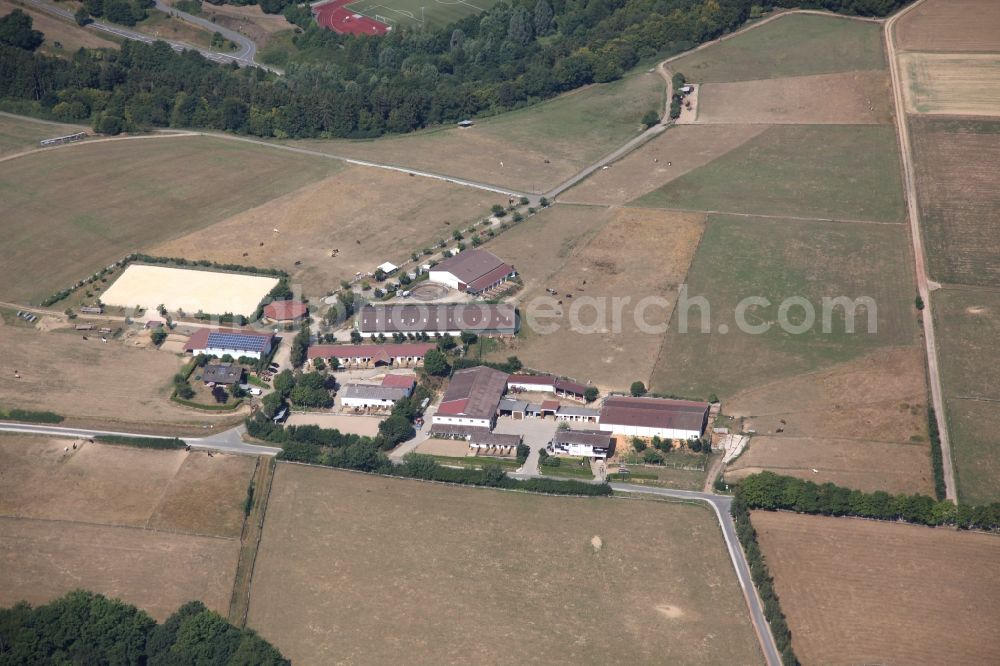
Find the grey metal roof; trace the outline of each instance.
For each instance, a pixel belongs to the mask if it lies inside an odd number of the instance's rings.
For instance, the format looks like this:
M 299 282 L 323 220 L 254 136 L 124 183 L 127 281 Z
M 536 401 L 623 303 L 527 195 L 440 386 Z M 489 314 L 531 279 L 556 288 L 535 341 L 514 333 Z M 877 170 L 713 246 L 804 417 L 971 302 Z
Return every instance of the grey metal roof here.
M 342 394 L 342 398 L 349 398 L 369 400 L 388 400 L 394 402 L 403 398 L 407 397 L 408 393 L 405 389 L 393 387 L 386 387 L 364 384 L 347 384 Z
M 527 408 L 528 404 L 526 401 L 514 400 L 505 398 L 500 401 L 498 409 L 501 411 L 522 412 Z
M 561 406 L 558 411 L 558 414 L 561 414 L 573 416 L 597 417 L 600 412 L 598 409 L 593 409 L 584 407 L 570 406 Z

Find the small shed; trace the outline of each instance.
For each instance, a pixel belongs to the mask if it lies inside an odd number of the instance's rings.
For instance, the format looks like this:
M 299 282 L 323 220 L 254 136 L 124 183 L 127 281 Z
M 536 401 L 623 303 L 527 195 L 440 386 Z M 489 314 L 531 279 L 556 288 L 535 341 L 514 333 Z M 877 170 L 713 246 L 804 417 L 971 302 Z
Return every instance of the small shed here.
M 473 126 L 474 122 L 465 118 L 457 123 L 458 127 L 463 128 L 469 128 Z

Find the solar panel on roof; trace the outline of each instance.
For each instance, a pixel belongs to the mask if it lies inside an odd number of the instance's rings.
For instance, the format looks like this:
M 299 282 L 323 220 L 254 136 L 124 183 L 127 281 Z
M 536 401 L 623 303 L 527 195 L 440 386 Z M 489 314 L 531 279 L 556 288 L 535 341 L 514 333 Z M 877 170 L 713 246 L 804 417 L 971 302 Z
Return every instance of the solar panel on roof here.
M 207 345 L 209 348 L 242 350 L 251 351 L 262 351 L 267 348 L 268 340 L 266 336 L 259 336 L 242 334 L 213 332 L 208 335 Z

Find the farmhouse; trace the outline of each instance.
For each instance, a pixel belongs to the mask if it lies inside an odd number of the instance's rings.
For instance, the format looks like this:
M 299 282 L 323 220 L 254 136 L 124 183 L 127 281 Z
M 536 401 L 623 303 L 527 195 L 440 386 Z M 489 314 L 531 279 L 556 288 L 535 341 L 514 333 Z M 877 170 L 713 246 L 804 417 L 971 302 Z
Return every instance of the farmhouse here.
M 601 431 L 610 432 L 616 435 L 646 437 L 657 436 L 666 439 L 677 439 L 684 440 L 700 438 L 707 424 L 709 403 L 638 397 L 610 396 L 604 400 L 599 417 L 599 426 Z
M 442 399 L 440 406 L 432 419 L 433 425 L 456 425 L 492 429 L 495 423 L 499 405 L 506 388 L 507 374 L 484 366 L 480 366 L 455 372 Z
M 421 364 L 427 351 L 437 348 L 435 343 L 403 343 L 402 344 L 362 345 L 314 345 L 309 347 L 307 356 L 310 360 L 321 358 L 328 360 L 336 358 L 341 367 L 360 366 L 364 367 L 384 365 L 413 366 Z
M 471 294 L 478 294 L 497 286 L 515 274 L 515 269 L 488 251 L 476 249 L 471 249 L 459 253 L 443 261 L 432 268 L 429 273 L 429 280 Z
M 308 310 L 308 306 L 300 301 L 292 300 L 278 300 L 267 304 L 263 309 L 263 315 L 268 321 L 279 323 L 287 323 L 299 321 L 306 317 Z
M 409 393 L 407 389 L 396 387 L 390 387 L 362 384 L 346 384 L 340 397 L 341 405 L 345 407 L 364 408 L 376 407 L 381 408 L 392 408 L 396 401 L 408 397 Z
M 549 444 L 548 449 L 550 453 L 602 459 L 607 458 L 612 448 L 612 438 L 610 433 L 597 430 L 557 430 Z
M 232 363 L 209 364 L 202 369 L 202 379 L 207 384 L 212 383 L 226 385 L 232 385 L 240 383 L 243 375 L 243 370 L 241 366 Z
M 244 357 L 259 359 L 270 353 L 273 341 L 273 334 L 229 329 L 211 329 L 203 328 L 196 331 L 189 339 L 184 350 L 195 355 L 204 354 L 209 356 L 220 357 L 229 355 L 235 358 Z
M 517 332 L 518 322 L 515 307 L 504 304 L 442 304 L 436 305 L 414 304 L 395 304 L 391 305 L 367 305 L 360 310 L 356 322 L 360 334 L 365 337 L 398 333 L 426 333 L 430 335 L 446 334 L 457 336 L 464 330 L 487 336 L 513 335 Z

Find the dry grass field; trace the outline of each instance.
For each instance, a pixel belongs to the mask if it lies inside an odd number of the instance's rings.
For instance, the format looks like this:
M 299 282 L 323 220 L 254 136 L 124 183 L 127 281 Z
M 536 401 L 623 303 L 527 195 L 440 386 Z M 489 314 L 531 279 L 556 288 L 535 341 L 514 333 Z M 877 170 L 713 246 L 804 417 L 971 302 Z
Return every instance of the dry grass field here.
M 0 16 L 7 15 L 16 8 L 31 16 L 33 29 L 43 32 L 45 39 L 40 49 L 44 53 L 55 56 L 70 57 L 80 48 L 118 48 L 117 42 L 101 37 L 99 33 L 79 26 L 71 20 L 61 20 L 45 12 L 33 8 L 29 5 L 15 0 L 0 0 Z
M 108 305 L 121 307 L 140 306 L 146 309 L 152 309 L 162 305 L 171 312 L 181 310 L 187 313 L 233 314 L 252 315 L 261 301 L 278 283 L 278 278 L 254 275 L 174 268 L 161 266 L 131 264 L 122 273 L 104 292 L 101 300 Z
M 689 54 L 668 64 L 671 71 L 684 73 L 688 80 L 698 83 L 740 81 L 864 70 L 884 69 L 886 65 L 881 38 L 881 26 L 875 23 L 852 20 L 841 17 L 809 14 L 788 14 L 770 22 Z
M 211 46 L 213 32 L 156 9 L 149 9 L 147 13 L 147 18 L 137 24 L 133 29 L 159 39 L 178 41 L 194 46 L 207 48 Z
M 934 293 L 933 301 L 946 408 L 961 500 L 980 503 L 1000 500 L 997 483 L 1000 472 L 1000 441 L 996 436 L 1000 423 L 1000 351 L 997 346 L 1000 335 L 1000 291 L 966 288 L 947 288 Z
M 0 605 L 6 606 L 24 598 L 31 603 L 43 603 L 81 586 L 137 605 L 161 620 L 190 599 L 201 599 L 210 607 L 225 614 L 229 603 L 243 520 L 242 502 L 256 462 L 252 458 L 197 452 L 145 450 L 77 441 L 78 449 L 71 449 L 72 440 L 3 434 L 0 438 Z
M 840 485 L 869 491 L 914 492 L 933 493 L 926 421 L 927 394 L 923 355 L 917 346 L 882 349 L 857 359 L 831 367 L 778 380 L 739 392 L 725 402 L 725 414 L 742 418 L 743 429 L 757 431 L 748 449 L 729 467 L 728 480 L 764 469 L 821 482 L 831 481 Z
M 380 169 L 351 166 L 337 174 L 237 214 L 220 223 L 153 247 L 154 254 L 279 267 L 291 272 L 294 282 L 302 284 L 307 296 L 324 295 L 357 272 L 369 272 L 386 260 L 400 265 L 413 252 L 450 238 L 453 229 L 464 229 L 471 223 L 488 215 L 492 204 L 506 204 L 506 197 L 484 191 Z M 228 243 L 215 242 L 220 235 L 239 240 Z M 331 257 L 331 250 L 339 250 L 336 257 Z
M 760 664 L 761 657 L 713 515 L 701 507 L 607 499 L 558 498 L 435 485 L 406 480 L 378 478 L 335 470 L 278 464 L 254 576 L 248 625 L 277 646 L 294 663 L 612 663 Z
M 1000 52 L 1000 5 L 992 0 L 926 0 L 898 21 L 895 28 L 895 40 L 900 49 L 911 51 L 952 52 Z
M 39 153 L 0 163 L 0 195 L 5 207 L 5 242 L 0 245 L 0 264 L 9 269 L 0 289 L 0 298 L 38 301 L 132 251 L 147 251 L 158 244 L 208 226 L 336 172 L 342 163 L 238 142 L 202 137 L 164 137 L 82 143 Z M 212 236 L 212 245 L 219 243 L 219 236 Z M 49 254 L 58 247 L 58 256 Z
M 558 198 L 564 202 L 600 205 L 622 205 L 658 188 L 691 171 L 707 164 L 744 144 L 766 130 L 765 126 L 746 124 L 708 126 L 691 125 L 675 126 L 614 163 L 607 170 L 599 170 Z
M 676 308 L 652 377 L 653 389 L 702 399 L 712 393 L 727 399 L 742 390 L 824 368 L 869 354 L 877 349 L 912 344 L 915 334 L 912 264 L 905 225 L 797 221 L 712 215 L 687 276 L 688 298 L 704 296 L 708 303 L 709 332 L 702 332 L 702 316 L 696 304 L 688 308 L 688 333 L 679 332 L 680 308 Z M 855 333 L 848 333 L 843 308 L 832 309 L 828 334 L 823 327 L 823 297 L 856 299 L 868 297 L 875 301 L 876 332 L 868 332 L 868 309 L 856 310 Z M 816 313 L 815 323 L 803 334 L 786 332 L 778 323 L 778 305 L 791 296 L 807 299 Z M 765 297 L 771 304 L 765 307 L 749 306 L 744 315 L 749 326 L 770 326 L 761 334 L 740 331 L 735 308 L 746 297 Z M 802 324 L 802 307 L 789 310 L 789 324 Z
M 751 517 L 791 631 L 793 648 L 802 663 L 831 665 L 878 664 L 984 664 L 1000 662 L 1000 639 L 995 632 L 984 630 L 1000 622 L 1000 538 L 991 535 L 853 519 L 763 512 L 754 512 Z
M 21 116 L 0 113 L 0 158 L 39 147 L 38 142 L 43 139 L 61 136 L 88 130 L 86 126 L 45 122 Z
M 901 53 L 899 57 L 903 79 L 903 90 L 908 113 L 977 116 L 1000 116 L 1000 54 Z
M 698 90 L 697 117 L 696 122 L 704 124 L 735 123 L 778 124 L 883 124 L 891 121 L 889 89 L 889 76 L 885 70 L 876 70 L 823 74 L 762 80 L 703 84 Z
M 633 205 L 645 207 L 815 218 L 898 222 L 904 219 L 898 151 L 894 130 L 890 125 L 780 125 L 774 126 L 711 162 L 684 175 L 636 200 Z
M 234 416 L 192 411 L 169 401 L 172 376 L 181 369 L 182 361 L 174 355 L 114 340 L 104 344 L 93 334 L 85 342 L 80 334 L 66 329 L 47 332 L 11 325 L 0 325 L 0 349 L 4 350 L 4 371 L 0 377 L 0 404 L 5 408 L 18 408 L 54 411 L 77 423 L 82 421 L 140 425 L 146 428 L 167 425 L 199 427 L 203 424 L 231 420 Z M 12 369 L 17 369 L 22 378 L 14 379 Z
M 911 118 L 915 167 L 922 224 L 931 276 L 938 281 L 995 287 L 1000 285 L 1000 264 L 996 259 L 1000 250 L 1000 190 L 997 186 L 997 174 L 1000 169 L 1000 122 L 971 119 L 945 119 Z
M 549 258 L 550 273 L 546 279 L 521 295 L 522 327 L 517 340 L 497 353 L 498 358 L 515 353 L 526 366 L 577 378 L 607 389 L 623 389 L 635 380 L 648 381 L 679 286 L 683 282 L 704 227 L 703 215 L 627 209 L 603 209 L 607 222 L 586 242 L 568 252 L 561 264 Z M 643 311 L 640 304 L 646 296 L 661 299 Z M 534 299 L 548 297 L 548 304 L 536 308 Z M 640 314 L 650 328 L 645 330 L 636 322 Z M 552 288 L 560 295 L 554 298 L 545 293 L 545 288 Z M 557 331 L 545 333 L 545 327 L 558 326 Z M 538 327 L 532 325 L 535 314 L 544 315 L 537 318 Z
M 308 141 L 295 144 L 337 155 L 382 162 L 485 182 L 522 191 L 545 192 L 615 149 L 642 130 L 640 119 L 647 110 L 664 108 L 665 83 L 657 73 L 637 71 L 616 82 L 588 86 L 536 105 L 490 118 L 478 119 L 472 129 L 439 128 L 407 135 L 366 141 Z

